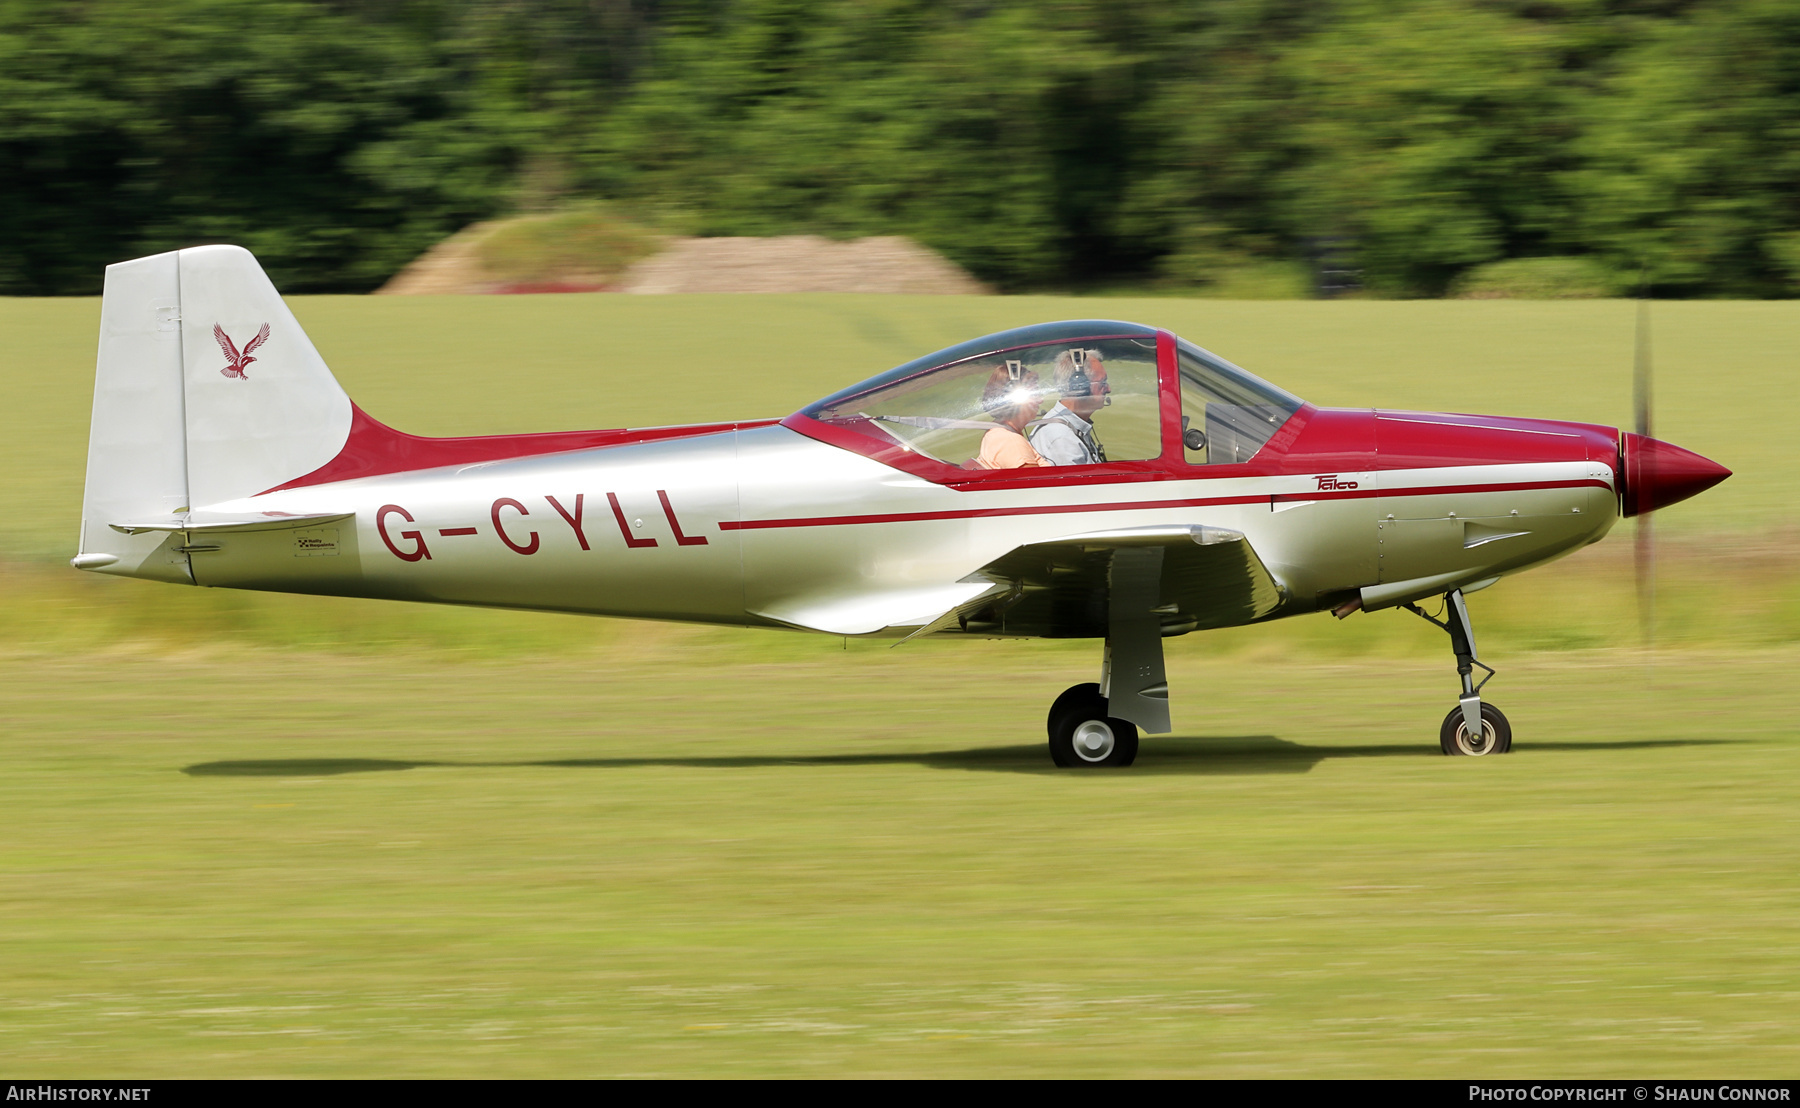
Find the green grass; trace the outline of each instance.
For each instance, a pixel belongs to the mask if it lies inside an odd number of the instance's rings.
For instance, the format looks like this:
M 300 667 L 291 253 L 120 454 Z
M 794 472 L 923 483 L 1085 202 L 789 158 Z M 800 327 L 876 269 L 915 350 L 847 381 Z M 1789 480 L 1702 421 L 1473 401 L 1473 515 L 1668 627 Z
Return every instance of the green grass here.
M 87 653 L 121 649 L 160 651 L 232 644 L 363 655 L 402 651 L 444 659 L 495 659 L 584 652 L 653 639 L 679 640 L 697 650 L 734 658 L 805 657 L 842 650 L 841 639 L 788 632 L 662 626 L 586 617 L 321 597 L 191 589 L 77 573 L 61 566 L 0 562 L 0 651 Z M 1656 576 L 1655 641 L 1665 646 L 1720 648 L 1800 643 L 1800 555 L 1789 534 L 1708 543 L 1692 538 L 1663 540 Z M 1507 654 L 1636 644 L 1641 634 L 1628 524 L 1622 534 L 1562 561 L 1513 578 L 1470 598 L 1484 649 Z M 1338 621 L 1319 613 L 1261 626 L 1208 632 L 1183 640 L 1210 655 L 1338 659 L 1435 656 L 1444 649 L 1442 635 L 1397 609 Z M 1044 642 L 1033 649 L 1093 654 L 1093 644 Z M 890 649 L 891 640 L 852 645 L 878 651 Z M 972 642 L 961 647 L 979 654 L 986 646 Z
M 1302 619 L 1171 642 L 1176 736 L 1148 741 L 1138 768 L 1108 775 L 1052 773 L 1041 750 L 1043 705 L 1096 666 L 1093 643 L 849 643 L 822 637 L 168 587 L 68 571 L 79 504 L 98 302 L 0 300 L 0 519 L 0 1053 L 16 1071 L 55 1076 L 785 1074 L 1033 1075 L 1782 1076 L 1800 1060 L 1800 888 L 1792 670 L 1800 658 L 1800 562 L 1785 487 L 1797 414 L 1790 357 L 1800 304 L 1657 303 L 1659 434 L 1737 469 L 1731 482 L 1660 514 L 1656 654 L 1638 650 L 1627 523 L 1606 543 L 1471 597 L 1495 699 L 1515 721 L 1519 752 L 1496 760 L 1443 759 L 1432 752 L 1455 686 L 1441 634 L 1402 613 Z M 418 434 L 468 434 L 778 415 L 918 352 L 1003 326 L 1050 318 L 1108 315 L 1167 325 L 1317 402 L 1528 414 L 1614 423 L 1628 418 L 1632 308 L 1621 301 L 1309 303 L 1021 298 L 552 296 L 475 298 L 297 298 L 295 311 L 353 396 L 375 416 Z
M 773 663 L 718 658 L 674 640 L 565 661 L 464 663 L 199 649 L 165 656 L 13 656 L 0 677 L 0 802 L 8 829 L 0 848 L 0 1050 L 14 1070 L 49 1076 L 1113 1075 L 1778 1077 L 1800 1065 L 1800 896 L 1790 675 L 1800 649 L 1662 658 L 1585 652 L 1505 661 L 1493 694 L 1516 721 L 1519 752 L 1481 761 L 1436 756 L 1433 739 L 1453 684 L 1443 661 L 1289 665 L 1209 658 L 1197 638 L 1176 651 L 1177 736 L 1150 741 L 1131 772 L 1070 774 L 1048 768 L 1035 722 L 1045 700 L 1086 666 L 1033 648 L 862 650 Z
M 1574 299 L 1611 297 L 1630 289 L 1631 281 L 1612 273 L 1597 261 L 1584 257 L 1535 257 L 1510 259 L 1474 267 L 1460 275 L 1452 284 L 1448 296 L 1465 298 Z

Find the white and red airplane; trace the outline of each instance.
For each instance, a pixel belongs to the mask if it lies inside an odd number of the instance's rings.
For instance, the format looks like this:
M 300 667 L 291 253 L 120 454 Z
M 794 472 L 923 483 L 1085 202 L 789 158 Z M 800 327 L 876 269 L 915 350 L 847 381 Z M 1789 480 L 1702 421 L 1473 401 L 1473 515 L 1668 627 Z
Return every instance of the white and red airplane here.
M 1061 321 L 984 336 L 904 364 L 777 420 L 452 439 L 409 436 L 369 419 L 344 393 L 250 253 L 213 245 L 124 262 L 107 268 L 78 569 L 175 583 L 798 629 L 847 636 L 1087 637 L 1104 640 L 1100 681 L 1069 688 L 1049 710 L 1049 751 L 1058 766 L 1124 766 L 1136 757 L 1139 733 L 1170 730 L 1163 638 L 1308 613 L 1406 607 L 1449 631 L 1462 691 L 1439 731 L 1446 754 L 1505 753 L 1511 728 L 1472 678 L 1479 661 L 1463 595 L 1601 539 L 1620 516 L 1648 512 L 1710 488 L 1730 472 L 1683 448 L 1609 427 L 1545 420 L 1313 406 L 1162 329 L 1112 321 Z M 1441 620 L 1414 602 L 1444 597 Z

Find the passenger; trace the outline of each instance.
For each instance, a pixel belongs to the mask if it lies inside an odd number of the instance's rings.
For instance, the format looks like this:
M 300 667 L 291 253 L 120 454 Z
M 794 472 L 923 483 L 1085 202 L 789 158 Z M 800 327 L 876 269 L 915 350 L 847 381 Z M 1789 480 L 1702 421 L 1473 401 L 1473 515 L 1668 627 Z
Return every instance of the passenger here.
M 995 367 L 984 389 L 980 404 L 997 425 L 985 432 L 977 459 L 979 467 L 987 469 L 1006 469 L 1044 466 L 1048 464 L 1032 446 L 1023 431 L 1042 409 L 1037 375 L 1016 362 Z
M 1054 364 L 1054 379 L 1061 399 L 1030 434 L 1030 442 L 1047 464 L 1062 466 L 1100 463 L 1106 461 L 1106 455 L 1094 432 L 1092 416 L 1110 403 L 1110 389 L 1104 364 L 1096 350 L 1070 349 L 1061 353 Z

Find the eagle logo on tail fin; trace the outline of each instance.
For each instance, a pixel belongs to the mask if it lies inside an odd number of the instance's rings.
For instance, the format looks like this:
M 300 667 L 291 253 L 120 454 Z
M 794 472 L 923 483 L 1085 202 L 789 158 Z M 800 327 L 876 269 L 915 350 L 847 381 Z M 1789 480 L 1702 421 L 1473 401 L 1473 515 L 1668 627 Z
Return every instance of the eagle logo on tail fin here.
M 270 324 L 264 323 L 253 339 L 248 341 L 241 352 L 219 324 L 215 323 L 213 334 L 221 349 L 231 363 L 220 371 L 224 377 L 240 379 L 247 379 L 246 367 L 257 359 L 251 356 L 270 336 Z

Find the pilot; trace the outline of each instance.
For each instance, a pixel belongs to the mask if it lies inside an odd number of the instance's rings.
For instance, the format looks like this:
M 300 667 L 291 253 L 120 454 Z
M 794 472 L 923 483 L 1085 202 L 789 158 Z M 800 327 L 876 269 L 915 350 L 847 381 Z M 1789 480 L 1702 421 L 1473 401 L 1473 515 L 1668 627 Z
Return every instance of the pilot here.
M 1054 362 L 1054 380 L 1062 400 L 1031 431 L 1030 442 L 1047 464 L 1062 466 L 1100 463 L 1106 461 L 1104 449 L 1095 436 L 1092 416 L 1111 402 L 1105 367 L 1097 351 L 1077 348 L 1063 351 Z
M 984 388 L 981 405 L 997 425 L 985 432 L 976 462 L 984 469 L 1006 469 L 1043 466 L 1048 464 L 1023 433 L 1041 409 L 1038 376 L 1018 361 L 1009 361 L 994 368 Z

